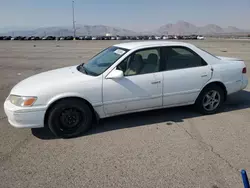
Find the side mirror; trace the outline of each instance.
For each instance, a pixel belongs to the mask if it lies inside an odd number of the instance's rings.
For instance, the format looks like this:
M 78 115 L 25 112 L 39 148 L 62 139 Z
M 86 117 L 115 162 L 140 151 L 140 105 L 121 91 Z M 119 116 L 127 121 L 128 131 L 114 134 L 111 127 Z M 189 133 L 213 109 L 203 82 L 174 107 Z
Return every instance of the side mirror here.
M 115 70 L 117 69 L 114 70 L 108 74 L 109 75 L 105 78 L 110 79 L 119 79 L 124 77 L 123 71 L 119 70 Z

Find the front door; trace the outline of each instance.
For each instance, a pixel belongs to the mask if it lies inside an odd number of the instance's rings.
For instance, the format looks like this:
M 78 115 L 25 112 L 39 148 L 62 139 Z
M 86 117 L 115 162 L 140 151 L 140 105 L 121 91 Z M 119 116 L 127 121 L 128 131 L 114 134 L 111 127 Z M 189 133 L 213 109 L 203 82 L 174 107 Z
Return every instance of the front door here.
M 111 79 L 103 78 L 103 98 L 104 110 L 107 115 L 112 115 L 149 109 L 162 106 L 162 83 L 163 79 L 162 72 L 159 72 L 160 68 L 160 49 L 158 48 L 139 50 L 128 57 L 115 68 L 124 71 L 124 77 L 120 79 Z

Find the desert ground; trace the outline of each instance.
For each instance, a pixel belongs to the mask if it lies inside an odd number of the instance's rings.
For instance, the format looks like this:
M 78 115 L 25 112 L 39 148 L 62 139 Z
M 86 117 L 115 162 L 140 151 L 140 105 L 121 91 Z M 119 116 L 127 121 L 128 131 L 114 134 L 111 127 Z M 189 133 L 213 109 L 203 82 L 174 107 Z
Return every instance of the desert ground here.
M 230 96 L 221 113 L 208 116 L 202 116 L 191 107 L 173 108 L 125 115 L 101 120 L 100 124 L 95 126 L 86 134 L 77 138 L 69 139 L 57 139 L 46 129 L 17 129 L 10 126 L 3 109 L 3 104 L 12 87 L 21 80 L 37 73 L 56 68 L 79 64 L 86 61 L 99 51 L 104 48 L 120 41 L 0 41 L 0 102 L 1 106 L 0 111 L 0 188 L 28 187 L 32 188 L 75 187 L 93 188 L 98 187 L 133 187 L 192 188 L 196 187 L 209 188 L 239 188 L 243 187 L 240 170 L 244 168 L 250 172 L 250 86 L 243 91 Z M 250 41 L 242 40 L 229 40 L 210 39 L 202 41 L 188 41 L 216 55 L 242 58 L 248 66 L 248 75 L 250 79 Z

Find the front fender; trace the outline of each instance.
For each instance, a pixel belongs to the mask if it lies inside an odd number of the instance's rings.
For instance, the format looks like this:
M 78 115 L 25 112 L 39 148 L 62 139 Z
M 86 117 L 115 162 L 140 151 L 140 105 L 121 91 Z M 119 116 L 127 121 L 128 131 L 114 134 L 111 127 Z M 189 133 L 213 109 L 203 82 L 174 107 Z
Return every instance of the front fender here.
M 83 96 L 76 92 L 64 92 L 66 93 L 61 93 L 57 95 L 54 96 L 48 100 L 46 106 L 48 107 L 56 101 L 57 101 L 64 98 L 72 97 L 76 97 L 81 98 L 87 101 L 91 104 L 91 102 L 84 96 Z
M 80 98 L 88 102 L 93 108 L 98 118 L 96 119 L 102 118 L 106 116 L 103 110 L 103 108 L 102 103 L 92 103 L 89 98 L 82 95 L 76 92 L 64 92 L 66 93 L 62 93 L 52 97 L 52 98 L 48 100 L 46 107 L 48 110 L 49 106 L 50 106 L 55 102 L 59 100 L 64 98 L 75 97 Z

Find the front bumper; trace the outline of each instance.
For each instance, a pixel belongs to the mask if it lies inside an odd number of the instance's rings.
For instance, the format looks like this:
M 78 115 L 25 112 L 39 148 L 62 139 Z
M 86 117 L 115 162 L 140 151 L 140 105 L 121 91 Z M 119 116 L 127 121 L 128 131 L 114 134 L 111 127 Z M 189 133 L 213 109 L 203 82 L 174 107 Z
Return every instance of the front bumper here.
M 44 119 L 46 108 L 44 107 L 20 107 L 13 105 L 10 101 L 6 100 L 4 104 L 4 109 L 8 119 L 9 123 L 13 126 L 17 128 L 39 128 L 44 127 Z

